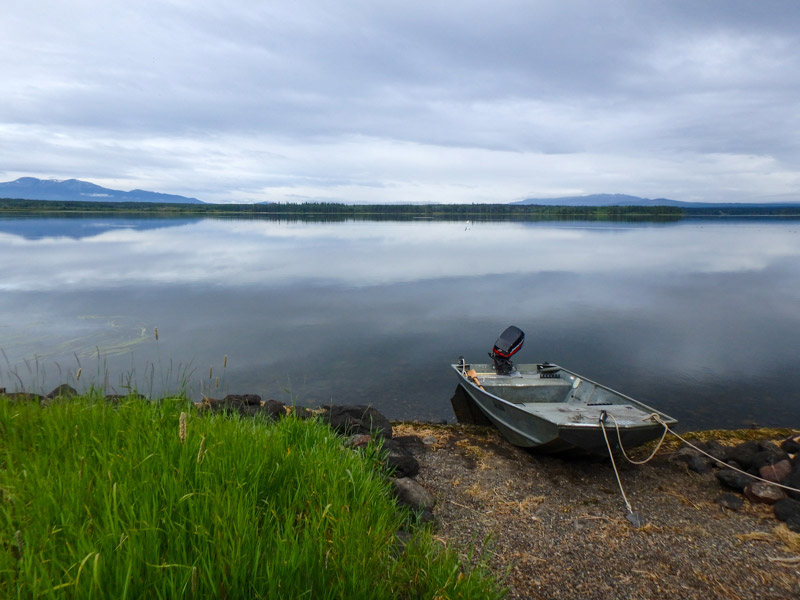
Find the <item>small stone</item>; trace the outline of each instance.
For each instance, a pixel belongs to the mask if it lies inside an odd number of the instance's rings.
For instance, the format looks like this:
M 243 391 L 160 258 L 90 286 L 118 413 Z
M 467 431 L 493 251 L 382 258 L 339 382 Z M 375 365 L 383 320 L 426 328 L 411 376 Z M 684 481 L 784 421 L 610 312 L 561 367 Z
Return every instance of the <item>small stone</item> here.
M 759 451 L 752 456 L 749 469 L 754 469 L 756 472 L 765 466 L 770 466 L 782 461 L 789 459 L 788 455 L 777 447 L 773 445 L 774 451 L 772 448 Z
M 420 511 L 431 510 L 435 505 L 435 499 L 431 493 L 413 479 L 407 478 L 391 479 L 391 484 L 398 503 Z
M 418 455 L 426 453 L 429 450 L 420 437 L 416 435 L 405 435 L 401 436 L 393 436 L 392 441 L 398 444 L 413 455 Z
M 8 399 L 14 402 L 35 402 L 40 403 L 46 398 L 38 394 L 23 392 L 15 392 L 11 393 L 7 393 L 6 396 Z
M 786 522 L 787 527 L 792 531 L 796 533 L 800 533 L 800 517 L 790 517 Z
M 311 418 L 313 415 L 312 411 L 307 408 L 298 406 L 293 406 L 292 411 L 295 417 L 303 420 Z
M 388 419 L 373 407 L 366 405 L 327 405 L 323 407 L 325 411 L 322 415 L 322 419 L 328 423 L 334 430 L 343 435 L 351 435 L 361 433 L 374 433 L 387 439 L 392 438 L 392 426 Z
M 759 470 L 760 477 L 774 483 L 781 483 L 785 478 L 789 476 L 792 470 L 792 466 L 788 458 L 771 465 L 762 466 Z
M 732 489 L 739 491 L 743 491 L 746 485 L 752 481 L 752 478 L 747 475 L 731 469 L 722 469 L 715 474 L 718 480 L 724 485 Z
M 259 395 L 251 394 L 229 394 L 222 399 L 222 403 L 234 406 L 248 405 L 253 406 L 257 406 L 261 404 L 261 398 Z
M 731 448 L 730 446 L 726 446 L 715 440 L 712 440 L 708 442 L 707 441 L 705 450 L 716 459 L 724 463 L 730 458 Z M 714 466 L 718 466 L 716 462 Z
M 701 457 L 703 455 L 693 448 L 685 445 L 679 448 L 674 452 L 673 452 L 669 458 L 670 461 L 678 463 L 685 463 L 688 465 L 692 459 Z
M 437 437 L 432 435 L 429 435 L 422 438 L 422 442 L 426 445 L 433 445 L 437 443 L 438 442 L 438 438 Z
M 419 473 L 419 464 L 415 457 L 402 446 L 393 440 L 385 440 L 383 448 L 388 451 L 385 459 L 386 465 L 392 472 L 395 476 L 400 478 L 413 477 Z
M 706 457 L 702 455 L 698 456 L 694 456 L 689 458 L 688 465 L 689 469 L 699 474 L 703 474 L 708 473 L 712 471 L 712 461 Z
M 786 452 L 792 454 L 796 454 L 800 453 L 800 436 L 787 438 L 780 444 L 780 448 Z
M 730 459 L 734 460 L 745 469 L 749 469 L 751 466 L 753 457 L 762 449 L 757 441 L 753 440 L 749 440 L 733 447 L 730 452 Z
M 758 481 L 747 484 L 744 489 L 745 496 L 752 502 L 757 503 L 773 504 L 787 496 L 782 489 L 770 484 Z
M 787 486 L 796 489 L 800 490 L 800 470 L 795 466 L 789 476 L 784 479 L 782 483 Z M 800 501 L 800 493 L 792 490 L 787 490 L 788 495 L 792 498 L 796 500 Z
M 739 496 L 732 493 L 725 493 L 716 499 L 716 503 L 720 504 L 723 507 L 732 510 L 737 511 L 741 509 L 744 504 L 744 500 Z
M 777 501 L 773 506 L 774 513 L 776 518 L 781 521 L 786 521 L 791 518 L 800 518 L 800 501 L 789 498 L 784 498 Z
M 51 399 L 60 398 L 73 397 L 77 395 L 77 390 L 69 385 L 67 384 L 62 384 L 57 387 L 50 392 L 47 396 L 47 398 Z
M 265 413 L 273 420 L 277 420 L 287 415 L 286 414 L 285 403 L 270 399 L 264 402 L 259 402 L 263 412 Z
M 370 442 L 372 438 L 369 434 L 358 434 L 352 436 L 345 441 L 343 445 L 348 448 L 355 449 L 363 449 L 367 447 Z

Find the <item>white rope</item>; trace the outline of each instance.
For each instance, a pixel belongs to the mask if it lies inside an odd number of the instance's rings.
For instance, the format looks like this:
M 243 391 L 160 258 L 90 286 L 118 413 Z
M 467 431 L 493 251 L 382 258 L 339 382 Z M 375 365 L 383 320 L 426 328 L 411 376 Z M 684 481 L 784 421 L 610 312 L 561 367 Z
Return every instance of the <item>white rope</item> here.
M 620 430 L 618 422 L 612 414 L 606 412 L 607 416 L 610 416 L 615 426 L 620 449 L 624 457 L 631 463 L 637 465 L 641 465 L 645 464 L 654 458 L 656 454 L 661 447 L 665 439 L 667 433 L 669 429 L 663 421 L 659 421 L 664 426 L 664 430 L 658 443 L 653 451 L 646 459 L 639 461 L 634 460 L 629 457 L 624 448 L 622 443 Z M 658 415 L 654 413 L 647 418 L 654 420 L 653 417 Z
M 653 413 L 650 418 L 660 423 L 665 427 L 665 431 L 667 431 L 689 446 L 706 456 L 725 468 L 731 469 L 749 477 L 790 491 L 800 493 L 800 489 L 795 488 L 771 481 L 751 474 L 738 468 L 728 464 L 717 458 L 693 444 L 672 430 L 660 417 L 657 413 Z
M 630 503 L 625 493 L 615 462 L 612 450 L 606 433 L 604 419 L 603 415 L 608 414 L 603 410 L 599 422 L 608 451 L 617 481 L 624 501 L 629 514 L 633 514 L 634 512 Z

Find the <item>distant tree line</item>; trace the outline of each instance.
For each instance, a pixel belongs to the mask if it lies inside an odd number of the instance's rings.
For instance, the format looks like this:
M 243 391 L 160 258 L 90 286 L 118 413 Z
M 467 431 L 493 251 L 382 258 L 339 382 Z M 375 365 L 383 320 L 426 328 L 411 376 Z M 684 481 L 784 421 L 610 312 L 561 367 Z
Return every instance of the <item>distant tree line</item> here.
M 687 217 L 740 217 L 755 216 L 800 217 L 800 205 L 723 205 L 712 207 L 630 206 L 562 206 L 502 204 L 404 204 L 354 205 L 316 202 L 300 203 L 228 204 L 191 204 L 177 203 L 54 201 L 11 199 L 0 199 L 0 213 L 56 213 L 78 215 L 84 213 L 155 215 L 163 216 L 178 215 L 210 215 L 247 217 L 268 216 L 292 218 L 336 220 L 353 219 L 411 219 L 416 218 L 481 220 L 504 219 L 537 220 L 629 220 L 672 221 Z
M 339 219 L 356 218 L 456 218 L 483 220 L 502 218 L 535 219 L 573 219 L 618 220 L 623 219 L 674 220 L 682 217 L 681 209 L 673 207 L 610 206 L 606 207 L 556 206 L 496 204 L 424 204 L 352 205 L 329 203 L 208 204 L 182 204 L 121 202 L 50 201 L 10 199 L 0 199 L 0 212 L 115 213 L 167 215 L 190 215 L 194 214 L 254 216 L 267 215 L 295 217 L 323 217 Z

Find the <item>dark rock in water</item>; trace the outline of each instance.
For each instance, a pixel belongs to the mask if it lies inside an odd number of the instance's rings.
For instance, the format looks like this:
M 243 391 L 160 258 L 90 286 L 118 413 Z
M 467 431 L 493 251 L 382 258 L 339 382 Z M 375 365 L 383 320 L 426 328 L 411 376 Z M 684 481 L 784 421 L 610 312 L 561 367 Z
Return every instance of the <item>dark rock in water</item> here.
M 119 402 L 136 401 L 147 401 L 147 397 L 141 394 L 137 393 L 132 393 L 128 394 L 109 394 L 104 397 L 105 401 L 115 406 L 119 404 Z
M 800 453 L 800 436 L 787 438 L 780 444 L 780 448 L 784 451 L 791 454 L 796 454 Z
M 262 403 L 261 404 L 262 411 L 268 415 L 272 420 L 277 420 L 286 416 L 285 403 L 270 399 Z
M 747 484 L 744 489 L 744 494 L 751 502 L 758 503 L 773 504 L 779 500 L 786 497 L 786 495 L 781 488 L 764 482 L 755 481 Z
M 271 417 L 270 410 L 262 406 L 261 397 L 254 394 L 230 394 L 221 399 L 205 397 L 198 408 L 202 411 L 207 411 L 213 413 L 218 413 L 231 414 L 238 413 L 244 416 L 253 416 L 265 414 Z
M 739 496 L 732 493 L 725 493 L 716 499 L 716 503 L 720 504 L 723 507 L 732 510 L 736 511 L 740 510 L 744 506 L 744 502 L 743 498 Z
M 800 533 L 800 517 L 790 517 L 786 522 L 787 527 L 792 531 L 796 533 Z
M 491 425 L 491 422 L 464 390 L 462 386 L 458 385 L 451 399 L 451 404 L 458 423 L 462 424 L 481 425 L 486 426 Z
M 246 405 L 253 406 L 257 406 L 261 405 L 261 396 L 254 394 L 229 394 L 223 398 L 221 402 L 235 407 Z
M 754 455 L 762 450 L 762 449 L 757 441 L 753 440 L 749 440 L 733 447 L 730 452 L 730 459 L 734 460 L 746 470 L 752 466 L 752 462 Z
M 291 410 L 295 417 L 299 419 L 308 419 L 313 416 L 313 412 L 307 408 L 297 406 L 293 406 Z
M 800 501 L 790 498 L 784 498 L 777 501 L 773 506 L 774 513 L 776 518 L 781 521 L 786 521 L 791 518 L 800 518 Z
M 730 488 L 739 491 L 743 491 L 746 485 L 752 481 L 752 478 L 740 472 L 729 469 L 723 469 L 715 473 L 715 475 L 720 482 Z
M 759 476 L 762 478 L 774 483 L 780 483 L 790 475 L 792 468 L 790 461 L 787 458 L 771 465 L 762 466 L 759 470 Z
M 6 397 L 15 402 L 35 402 L 40 403 L 46 398 L 38 394 L 23 392 L 14 392 L 12 393 L 6 393 Z
M 387 468 L 391 470 L 394 476 L 400 478 L 413 477 L 419 473 L 419 464 L 415 457 L 402 446 L 393 440 L 385 440 L 383 446 L 384 450 L 389 451 L 385 459 Z
M 372 432 L 385 438 L 392 438 L 392 427 L 388 419 L 375 409 L 367 405 L 325 405 L 322 417 L 334 430 L 343 435 L 352 435 L 360 433 L 368 434 Z
M 50 399 L 73 397 L 79 395 L 76 389 L 67 384 L 62 384 L 57 387 L 50 392 L 46 397 Z
M 431 493 L 413 479 L 407 478 L 391 479 L 392 488 L 398 502 L 415 510 L 428 511 L 432 510 L 435 505 L 435 499 Z

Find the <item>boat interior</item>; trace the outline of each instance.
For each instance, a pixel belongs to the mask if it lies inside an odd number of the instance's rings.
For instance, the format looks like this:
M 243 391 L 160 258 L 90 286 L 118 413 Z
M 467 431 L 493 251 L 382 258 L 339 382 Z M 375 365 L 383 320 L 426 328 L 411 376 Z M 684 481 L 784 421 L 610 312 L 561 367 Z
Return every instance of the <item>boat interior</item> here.
M 474 372 L 478 382 L 484 391 L 517 405 L 524 410 L 539 414 L 552 413 L 551 418 L 556 422 L 596 422 L 603 410 L 623 424 L 630 425 L 640 422 L 652 412 L 629 398 L 580 377 L 553 365 L 518 365 L 510 375 L 500 375 L 495 372 L 493 366 L 488 364 L 473 364 L 468 367 Z

